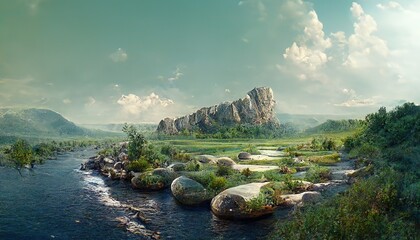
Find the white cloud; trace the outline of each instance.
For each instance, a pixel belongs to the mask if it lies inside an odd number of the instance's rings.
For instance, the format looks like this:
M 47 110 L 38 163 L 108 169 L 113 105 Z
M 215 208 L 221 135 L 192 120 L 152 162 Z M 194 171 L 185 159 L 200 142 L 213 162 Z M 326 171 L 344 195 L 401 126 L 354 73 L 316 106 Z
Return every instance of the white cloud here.
M 346 60 L 343 65 L 353 68 L 367 68 L 372 67 L 379 64 L 379 62 L 384 63 L 384 61 L 389 54 L 389 50 L 385 41 L 373 34 L 377 31 L 377 24 L 373 17 L 365 13 L 362 7 L 358 4 L 353 2 L 352 6 L 350 9 L 353 15 L 357 20 L 354 24 L 354 33 L 349 37 L 348 42 L 349 53 Z
M 248 43 L 249 41 L 250 40 L 246 38 L 242 38 L 241 41 L 245 43 Z
M 238 6 L 240 6 L 244 4 L 244 1 L 239 1 L 238 4 Z
M 144 97 L 140 97 L 134 94 L 122 95 L 120 99 L 116 102 L 122 106 L 124 111 L 130 114 L 137 115 L 143 112 L 156 107 L 164 108 L 174 103 L 171 99 L 164 99 L 160 98 L 157 94 L 153 93 L 149 95 Z
M 63 99 L 62 102 L 65 104 L 70 104 L 72 101 L 70 99 L 66 98 L 67 99 Z
M 113 62 L 125 62 L 127 60 L 128 56 L 126 52 L 126 51 L 121 48 L 118 48 L 114 53 L 110 54 L 110 58 L 111 58 Z
M 375 102 L 374 98 L 368 98 L 366 99 L 351 99 L 342 103 L 336 104 L 334 104 L 334 106 L 347 107 L 361 107 L 372 106 L 376 104 L 376 100 Z
M 181 71 L 181 68 L 179 67 L 177 67 L 175 71 L 174 71 L 172 76 L 168 78 L 168 81 L 172 82 L 176 80 L 178 80 L 184 75 Z
M 231 92 L 230 89 L 225 89 L 226 94 L 227 93 L 230 93 Z
M 300 38 L 302 39 L 300 43 L 293 42 L 293 44 L 288 48 L 286 48 L 283 57 L 287 60 L 291 62 L 295 65 L 301 68 L 302 71 L 313 71 L 317 69 L 326 63 L 329 59 L 328 55 L 326 54 L 325 50 L 331 47 L 331 40 L 327 37 L 326 39 L 323 29 L 323 24 L 319 20 L 316 12 L 313 10 L 309 12 L 309 19 L 306 23 L 303 36 Z
M 404 9 L 398 2 L 392 1 L 390 1 L 384 4 L 378 4 L 376 5 L 379 9 L 384 10 L 404 10 Z

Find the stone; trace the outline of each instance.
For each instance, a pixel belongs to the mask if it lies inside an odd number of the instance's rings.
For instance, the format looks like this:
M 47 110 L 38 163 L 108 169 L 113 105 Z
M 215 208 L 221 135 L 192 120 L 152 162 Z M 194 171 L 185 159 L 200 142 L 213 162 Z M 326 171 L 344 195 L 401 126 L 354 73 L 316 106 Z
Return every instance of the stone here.
M 173 170 L 166 168 L 157 168 L 152 171 L 146 172 L 132 178 L 131 181 L 133 187 L 137 189 L 149 191 L 161 190 L 165 188 L 169 187 L 173 180 L 177 177 L 175 172 Z
M 231 102 L 226 102 L 209 107 L 202 108 L 191 114 L 176 119 L 170 118 L 165 118 L 159 122 L 157 129 L 158 133 L 168 134 L 172 135 L 177 134 L 185 130 L 191 131 L 192 130 L 198 129 L 205 133 L 210 132 L 214 127 L 215 123 L 220 126 L 233 126 L 239 124 L 264 125 L 271 125 L 278 126 L 279 122 L 274 113 L 275 102 L 272 89 L 267 87 L 261 87 L 252 89 L 244 98 Z
M 272 170 L 279 169 L 279 166 L 274 166 L 256 165 L 251 165 L 241 164 L 237 164 L 235 165 L 231 165 L 232 169 L 236 170 L 241 171 L 248 168 L 250 171 L 255 172 L 262 172 Z
M 273 213 L 276 207 L 270 206 L 264 206 L 260 209 L 252 210 L 247 209 L 247 203 L 252 199 L 258 197 L 261 191 L 261 188 L 270 183 L 266 182 L 264 183 L 251 183 L 227 189 L 220 193 L 212 199 L 211 203 L 211 207 L 212 211 L 217 217 L 231 219 L 243 219 L 254 218 Z
M 231 159 L 232 158 L 226 157 L 221 157 L 217 159 L 217 165 L 221 166 L 225 166 L 230 167 L 237 164 L 236 163 L 236 162 Z
M 319 202 L 322 198 L 321 194 L 319 192 L 313 191 L 306 191 L 306 192 L 295 194 L 285 194 L 280 196 L 284 199 L 284 201 L 283 205 L 288 206 L 302 205 Z
M 250 160 L 251 158 L 251 154 L 247 152 L 242 152 L 238 154 L 238 159 L 243 160 Z
M 116 162 L 113 167 L 115 170 L 121 170 L 123 166 L 122 163 L 123 162 Z
M 171 187 L 171 191 L 174 197 L 181 203 L 185 205 L 197 205 L 206 201 L 210 200 L 209 195 L 206 189 L 199 183 L 187 177 L 182 176 L 177 178 L 172 182 Z
M 198 154 L 197 159 L 200 163 L 204 163 L 215 164 L 217 163 L 217 158 L 215 156 L 211 155 L 199 155 Z
M 173 163 L 167 167 L 167 168 L 171 169 L 176 172 L 177 171 L 183 171 L 185 170 L 186 164 L 185 163 L 175 162 L 177 163 Z

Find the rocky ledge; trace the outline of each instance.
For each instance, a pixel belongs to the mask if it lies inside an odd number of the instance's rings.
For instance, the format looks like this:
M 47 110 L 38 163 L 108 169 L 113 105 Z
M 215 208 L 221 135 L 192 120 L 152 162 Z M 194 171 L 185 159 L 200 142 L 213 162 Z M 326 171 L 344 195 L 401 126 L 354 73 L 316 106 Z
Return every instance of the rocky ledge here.
M 185 130 L 200 130 L 203 132 L 208 132 L 218 126 L 226 126 L 238 124 L 265 125 L 263 124 L 278 125 L 279 121 L 275 116 L 274 111 L 275 102 L 272 89 L 268 87 L 260 87 L 252 89 L 244 98 L 231 102 L 225 102 L 214 106 L 202 108 L 192 114 L 177 118 L 166 118 L 160 121 L 157 130 L 158 133 L 171 134 L 177 134 Z

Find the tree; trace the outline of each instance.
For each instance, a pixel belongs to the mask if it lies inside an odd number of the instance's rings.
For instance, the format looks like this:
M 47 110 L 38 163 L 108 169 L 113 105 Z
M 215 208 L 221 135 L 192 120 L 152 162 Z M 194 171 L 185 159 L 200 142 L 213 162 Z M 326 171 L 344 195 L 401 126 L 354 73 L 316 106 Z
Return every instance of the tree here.
M 26 141 L 19 139 L 12 145 L 10 150 L 9 159 L 13 166 L 19 173 L 22 177 L 21 170 L 25 165 L 32 164 L 35 159 L 34 156 L 33 152 L 31 147 Z
M 128 158 L 131 160 L 138 160 L 140 156 L 144 155 L 145 147 L 147 143 L 147 141 L 144 136 L 140 133 L 139 133 L 137 129 L 132 125 L 125 124 L 123 127 L 122 131 L 127 134 L 128 140 L 129 140 L 128 149 Z

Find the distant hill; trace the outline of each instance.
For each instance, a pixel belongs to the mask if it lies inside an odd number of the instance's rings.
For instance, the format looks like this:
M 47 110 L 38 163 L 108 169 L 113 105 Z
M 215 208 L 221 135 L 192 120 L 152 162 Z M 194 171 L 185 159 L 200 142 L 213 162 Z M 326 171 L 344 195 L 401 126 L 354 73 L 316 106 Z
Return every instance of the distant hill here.
M 355 130 L 361 127 L 363 122 L 362 120 L 352 119 L 348 119 L 350 120 L 328 120 L 325 122 L 315 127 L 309 128 L 305 130 L 305 133 L 311 134 L 316 133 L 324 133 L 341 132 L 346 131 Z
M 111 134 L 101 131 L 95 131 L 80 127 L 68 120 L 58 113 L 47 109 L 39 109 L 31 108 L 27 109 L 11 108 L 0 108 L 0 143 L 9 142 L 16 138 L 54 138 L 85 137 L 91 137 L 108 136 Z
M 277 117 L 283 125 L 284 124 L 288 124 L 301 131 L 318 126 L 319 125 L 326 122 L 328 120 L 336 120 L 357 119 L 364 119 L 364 116 L 360 115 L 361 116 L 355 115 L 342 115 L 314 114 L 293 114 L 283 113 L 279 113 L 278 112 Z
M 89 129 L 93 129 L 111 132 L 120 133 L 122 132 L 122 127 L 123 129 L 124 124 L 118 123 L 111 123 L 107 124 L 78 124 L 81 126 Z M 140 132 L 145 133 L 151 133 L 155 131 L 158 125 L 157 124 L 149 123 L 142 123 L 138 124 L 129 124 L 135 126 Z

